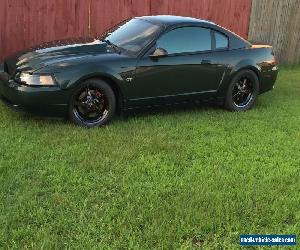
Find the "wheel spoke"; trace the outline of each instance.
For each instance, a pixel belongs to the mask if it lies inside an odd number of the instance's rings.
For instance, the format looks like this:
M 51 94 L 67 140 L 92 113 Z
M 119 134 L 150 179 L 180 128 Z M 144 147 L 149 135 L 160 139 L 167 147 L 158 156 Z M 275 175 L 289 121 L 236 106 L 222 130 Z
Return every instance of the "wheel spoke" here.
M 233 99 L 234 98 L 240 94 L 239 90 L 238 92 L 233 95 Z
M 95 122 L 104 118 L 107 114 L 107 109 L 106 107 L 108 106 L 106 97 L 101 90 L 95 87 L 92 87 L 88 86 L 84 88 L 83 88 L 81 92 L 75 101 L 74 106 L 74 107 L 78 117 L 79 116 L 81 120 L 83 120 L 87 122 Z
M 87 108 L 88 106 L 85 102 L 81 101 L 75 101 L 75 105 L 79 107 L 82 107 Z
M 236 106 L 244 106 L 248 104 L 251 99 L 252 93 L 252 83 L 250 79 L 246 77 L 243 77 L 235 83 L 233 88 L 232 99 Z

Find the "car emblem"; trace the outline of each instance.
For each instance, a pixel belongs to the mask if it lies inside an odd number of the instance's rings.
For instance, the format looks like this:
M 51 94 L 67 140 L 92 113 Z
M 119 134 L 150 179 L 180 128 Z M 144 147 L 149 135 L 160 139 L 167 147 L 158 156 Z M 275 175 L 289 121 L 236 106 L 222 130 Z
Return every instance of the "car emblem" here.
M 131 77 L 129 77 L 124 80 L 129 83 L 132 82 L 133 78 Z

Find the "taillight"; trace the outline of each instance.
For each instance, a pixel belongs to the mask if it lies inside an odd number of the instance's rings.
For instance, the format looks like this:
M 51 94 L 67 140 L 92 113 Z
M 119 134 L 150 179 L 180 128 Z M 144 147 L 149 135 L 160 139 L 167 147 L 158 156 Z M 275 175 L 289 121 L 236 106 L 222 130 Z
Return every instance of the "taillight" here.
M 273 56 L 273 64 L 276 65 L 278 64 L 278 61 L 274 51 L 272 47 L 271 55 Z

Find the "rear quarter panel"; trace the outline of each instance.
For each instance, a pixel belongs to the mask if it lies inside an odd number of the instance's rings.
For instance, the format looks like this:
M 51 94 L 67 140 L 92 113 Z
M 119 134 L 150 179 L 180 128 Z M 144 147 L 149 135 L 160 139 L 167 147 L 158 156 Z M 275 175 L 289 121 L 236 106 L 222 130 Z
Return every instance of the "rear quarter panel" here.
M 231 80 L 237 72 L 243 69 L 250 69 L 254 71 L 257 75 L 259 79 L 260 85 L 260 93 L 263 93 L 267 91 L 272 89 L 276 80 L 278 69 L 276 61 L 274 55 L 272 51 L 272 47 L 268 46 L 253 46 L 248 48 L 232 50 L 215 52 L 215 59 L 218 63 L 223 65 L 225 64 L 227 65 L 225 75 L 217 93 L 219 97 L 225 96 L 228 88 L 228 86 Z

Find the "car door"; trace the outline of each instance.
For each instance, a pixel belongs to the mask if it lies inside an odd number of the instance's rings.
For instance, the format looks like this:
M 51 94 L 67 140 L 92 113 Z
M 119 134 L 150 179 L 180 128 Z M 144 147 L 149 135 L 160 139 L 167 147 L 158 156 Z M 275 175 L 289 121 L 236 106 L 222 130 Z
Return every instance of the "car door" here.
M 167 102 L 187 99 L 198 98 L 208 93 L 216 91 L 224 70 L 220 65 L 216 64 L 213 54 L 213 41 L 212 36 L 213 32 L 209 29 L 201 27 L 178 27 L 162 35 L 157 41 L 154 47 L 163 49 L 167 52 L 167 56 L 155 58 L 151 57 L 147 54 L 139 60 L 137 64 L 135 77 L 132 86 L 135 90 L 129 101 L 133 104 L 137 102 L 144 104 L 149 104 L 157 102 Z

